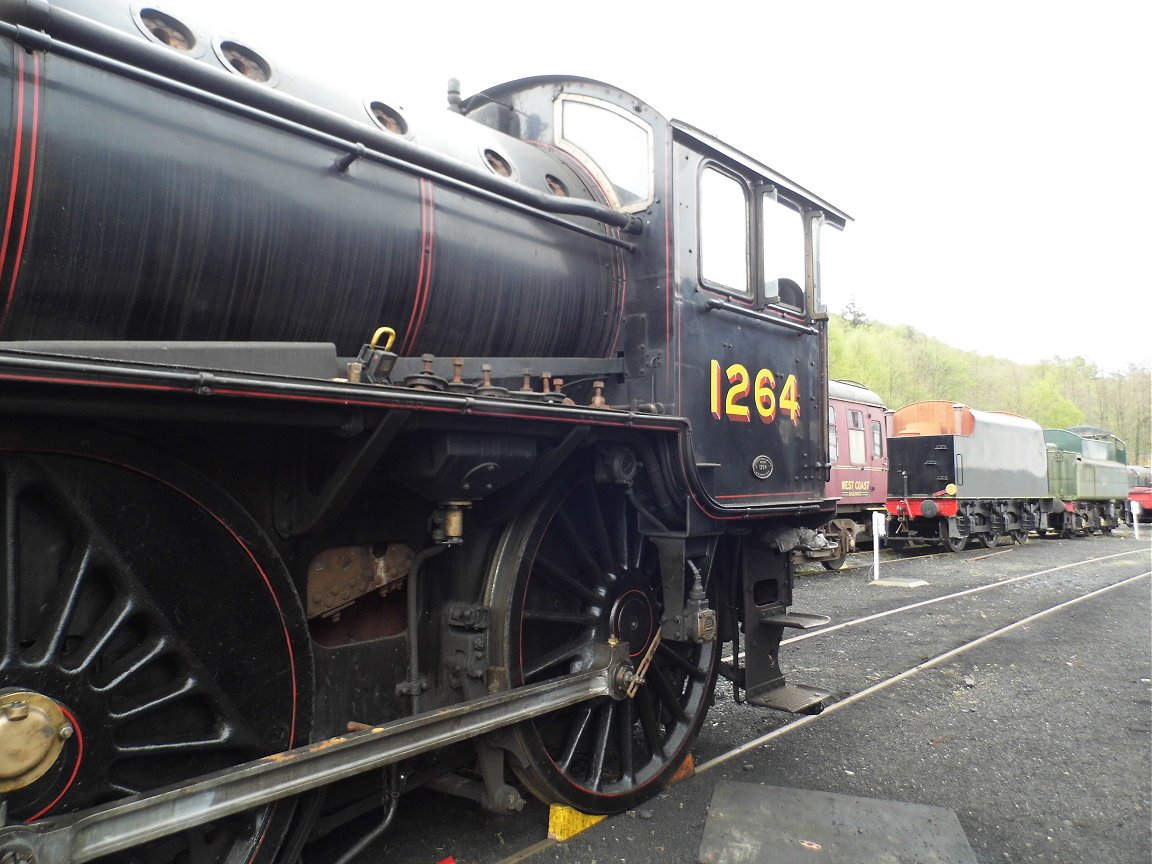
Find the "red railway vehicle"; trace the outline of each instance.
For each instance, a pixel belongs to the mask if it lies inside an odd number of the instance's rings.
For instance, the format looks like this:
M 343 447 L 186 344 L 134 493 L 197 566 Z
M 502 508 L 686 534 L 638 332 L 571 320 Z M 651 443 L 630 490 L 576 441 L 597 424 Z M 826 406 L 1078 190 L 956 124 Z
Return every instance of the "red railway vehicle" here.
M 809 557 L 821 561 L 825 568 L 833 570 L 842 566 L 847 555 L 856 550 L 858 538 L 872 539 L 872 513 L 883 512 L 887 493 L 888 456 L 887 451 L 886 406 L 878 395 L 863 385 L 853 381 L 831 380 L 829 384 L 828 427 L 830 469 L 825 495 L 837 498 L 836 517 L 822 529 L 827 541 L 835 543 L 837 548 L 832 557 L 824 557 L 820 550 L 814 550 Z

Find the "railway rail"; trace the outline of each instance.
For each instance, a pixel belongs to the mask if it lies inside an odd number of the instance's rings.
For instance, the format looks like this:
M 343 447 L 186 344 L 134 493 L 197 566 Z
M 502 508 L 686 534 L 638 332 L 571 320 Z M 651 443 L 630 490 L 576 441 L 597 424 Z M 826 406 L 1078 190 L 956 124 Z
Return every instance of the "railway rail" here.
M 825 714 L 830 715 L 842 710 L 928 669 L 936 667 L 992 640 L 1079 603 L 1090 600 L 1140 580 L 1147 580 L 1152 574 L 1151 570 L 1061 602 L 1029 615 L 942 653 L 913 667 L 849 695 L 826 708 L 822 715 L 812 715 L 801 717 L 725 753 L 696 766 L 695 774 L 702 774 L 753 749 L 760 747 L 781 736 L 797 730 L 815 721 Z M 870 616 L 852 623 L 861 623 L 879 616 Z M 915 608 L 910 606 L 897 611 Z

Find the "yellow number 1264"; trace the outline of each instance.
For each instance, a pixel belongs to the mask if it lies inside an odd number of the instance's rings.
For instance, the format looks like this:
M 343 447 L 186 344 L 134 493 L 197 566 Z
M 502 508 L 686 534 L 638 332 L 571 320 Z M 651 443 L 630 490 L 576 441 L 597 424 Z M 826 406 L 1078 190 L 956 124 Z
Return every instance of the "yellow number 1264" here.
M 753 407 L 759 420 L 766 424 L 774 422 L 779 414 L 788 417 L 794 425 L 798 424 L 800 409 L 797 379 L 794 374 L 789 374 L 777 395 L 777 379 L 771 370 L 761 369 L 753 377 L 744 365 L 736 363 L 723 368 L 717 360 L 711 360 L 710 373 L 710 404 L 712 416 L 718 420 L 726 419 L 732 422 L 751 422 Z

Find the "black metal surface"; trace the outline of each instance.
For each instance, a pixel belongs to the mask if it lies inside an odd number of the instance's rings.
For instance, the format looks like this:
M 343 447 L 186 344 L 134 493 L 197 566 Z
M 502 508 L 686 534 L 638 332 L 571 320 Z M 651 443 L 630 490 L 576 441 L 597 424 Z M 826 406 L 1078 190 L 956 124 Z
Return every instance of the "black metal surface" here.
M 334 345 L 327 343 L 276 342 L 272 343 L 248 342 L 173 342 L 46 341 L 42 342 L 0 342 L 1 349 L 38 354 L 120 361 L 158 365 L 237 371 L 285 376 L 327 379 L 346 374 L 346 369 L 340 367 Z
M 948 483 L 956 483 L 956 467 L 954 451 L 954 436 L 946 435 L 901 437 L 888 439 L 889 451 L 888 493 L 890 497 L 914 496 L 931 496 L 942 491 Z

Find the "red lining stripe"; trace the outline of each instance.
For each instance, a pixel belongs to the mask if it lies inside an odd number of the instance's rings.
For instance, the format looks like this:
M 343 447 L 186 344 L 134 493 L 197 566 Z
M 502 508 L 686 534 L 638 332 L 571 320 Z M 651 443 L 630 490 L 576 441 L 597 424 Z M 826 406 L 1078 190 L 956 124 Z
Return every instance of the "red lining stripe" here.
M 5 326 L 13 302 L 21 266 L 24 246 L 27 234 L 34 187 L 38 136 L 40 97 L 40 55 L 33 54 L 33 88 L 31 137 L 28 155 L 28 165 L 25 183 L 25 196 L 19 240 L 17 245 L 9 290 L 3 314 L 0 318 L 0 330 Z
M 75 782 L 84 756 L 84 741 L 81 728 L 74 714 L 65 706 L 57 705 L 70 722 L 72 727 L 77 746 L 76 760 L 71 774 L 65 786 L 51 803 L 34 815 L 25 820 L 26 824 L 32 823 L 49 813 L 62 799 Z
M 17 74 L 16 89 L 17 93 L 16 120 L 9 199 L 0 248 L 0 273 L 3 272 L 6 261 L 12 222 L 16 207 L 16 196 L 21 164 L 24 132 L 25 92 L 25 73 L 24 52 L 17 48 Z M 0 316 L 0 332 L 4 328 L 12 298 L 13 284 L 9 290 L 3 312 Z
M 433 271 L 435 240 L 435 214 L 434 187 L 431 181 L 422 181 L 424 185 L 424 192 L 422 199 L 425 203 L 423 217 L 424 234 L 425 238 L 421 252 L 422 259 L 421 270 L 423 274 L 423 294 L 418 322 L 411 335 L 412 343 L 409 347 L 409 351 L 415 350 L 417 337 L 423 326 L 428 307 Z
M 434 245 L 434 212 L 433 187 L 430 181 L 419 179 L 421 207 L 420 261 L 416 291 L 413 307 L 399 353 L 406 354 L 413 351 L 426 314 L 431 281 L 432 259 L 432 252 Z

